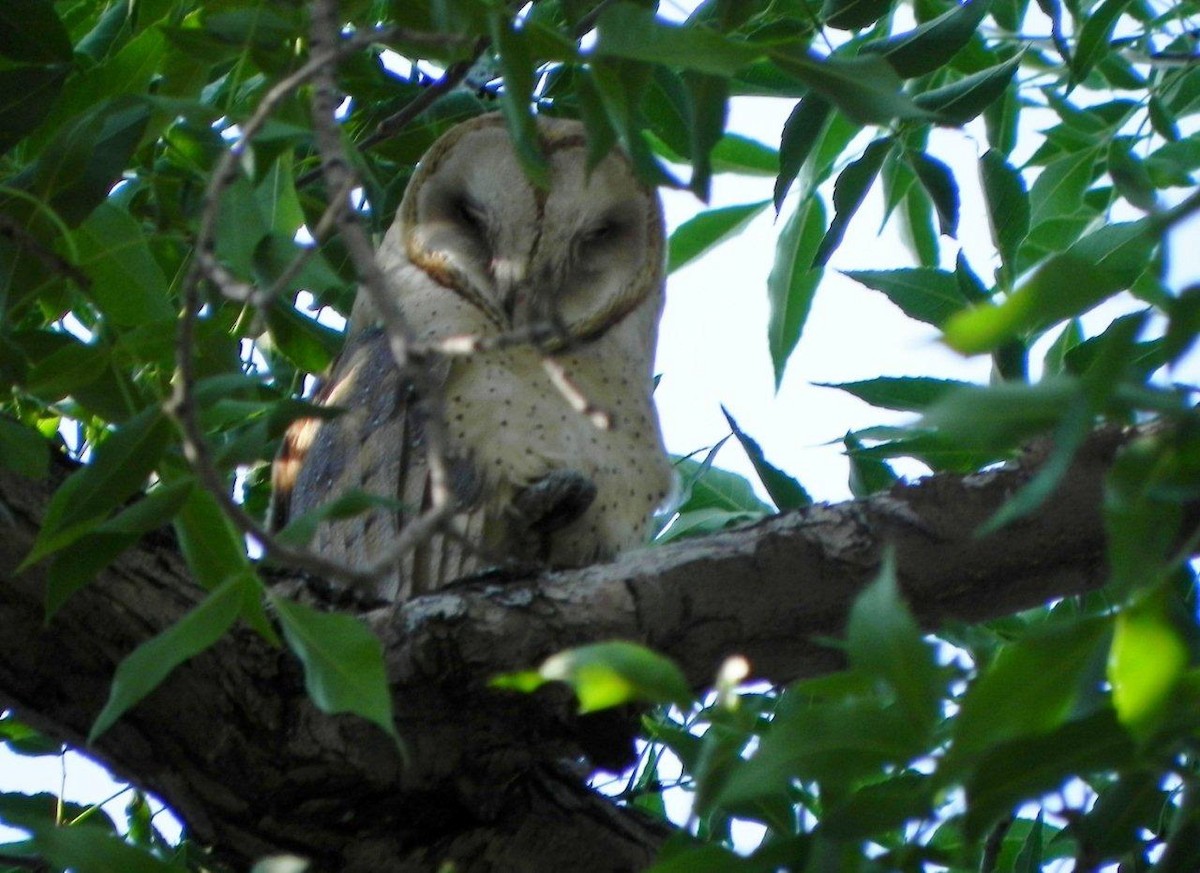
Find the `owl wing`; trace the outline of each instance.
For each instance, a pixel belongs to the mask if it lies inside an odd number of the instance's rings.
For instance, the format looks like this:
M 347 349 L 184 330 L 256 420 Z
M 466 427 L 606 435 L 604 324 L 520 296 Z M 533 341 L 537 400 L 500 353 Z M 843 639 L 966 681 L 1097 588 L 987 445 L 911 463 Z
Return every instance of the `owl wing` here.
M 356 490 L 391 502 L 344 519 L 321 523 L 310 545 L 324 557 L 358 568 L 366 567 L 391 549 L 408 521 L 431 508 L 432 500 L 423 410 L 413 382 L 394 363 L 383 328 L 352 328 L 345 349 L 315 400 L 319 405 L 340 407 L 344 412 L 332 420 L 306 419 L 289 428 L 273 470 L 273 526 L 278 528 L 329 501 Z M 489 521 L 483 508 L 467 506 L 450 520 L 458 536 L 435 533 L 402 558 L 396 567 L 384 574 L 375 587 L 375 593 L 387 600 L 402 600 L 440 587 L 482 568 L 487 562 L 463 543 L 480 542 Z M 447 459 L 458 480 L 450 484 L 458 496 L 470 493 L 467 466 L 463 460 Z M 444 380 L 445 372 L 433 376 Z

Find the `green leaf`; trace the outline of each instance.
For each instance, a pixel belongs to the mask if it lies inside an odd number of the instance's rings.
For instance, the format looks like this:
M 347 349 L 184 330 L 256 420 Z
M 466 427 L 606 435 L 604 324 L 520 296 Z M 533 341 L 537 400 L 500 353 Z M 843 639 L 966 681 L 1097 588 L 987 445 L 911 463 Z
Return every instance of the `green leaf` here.
M 1132 152 L 1129 137 L 1116 137 L 1110 140 L 1106 162 L 1109 174 L 1121 196 L 1134 206 L 1144 211 L 1152 211 L 1157 205 L 1157 197 L 1154 185 L 1144 163 Z
M 250 181 L 243 177 L 238 177 L 223 190 L 217 216 L 215 256 L 240 277 L 248 279 L 254 275 L 256 255 L 270 230 L 263 216 L 259 200 Z
M 1090 148 L 1080 152 L 1068 155 L 1049 164 L 1036 179 L 1029 194 L 1031 227 L 1035 227 L 1050 219 L 1072 215 L 1079 211 L 1083 205 L 1084 193 L 1092 183 L 1098 148 Z
M 564 682 L 574 690 L 579 701 L 581 713 L 588 713 L 632 702 L 686 704 L 691 698 L 691 691 L 682 673 L 670 660 L 642 646 L 623 641 L 610 641 L 568 650 L 552 656 L 543 663 L 538 671 L 542 680 Z M 500 687 L 513 687 L 501 678 L 492 682 Z
M 1020 55 L 1000 64 L 965 77 L 954 83 L 918 94 L 913 99 L 914 104 L 921 109 L 936 116 L 941 123 L 956 126 L 962 126 L 985 110 L 988 106 L 1001 97 L 1020 64 Z
M 304 666 L 306 685 L 310 698 L 324 713 L 331 714 L 350 712 L 376 724 L 403 748 L 394 724 L 391 695 L 387 679 L 382 647 L 378 639 L 359 619 L 346 614 L 321 612 L 303 604 L 272 595 L 270 601 L 274 607 L 289 648 L 298 656 Z
M 825 207 L 819 197 L 815 196 L 800 203 L 785 225 L 777 240 L 774 263 L 768 278 L 767 288 L 770 311 L 768 326 L 768 343 L 773 364 L 776 390 L 780 386 L 789 357 L 800 340 L 823 270 L 810 268 L 826 229 Z
M 981 306 L 955 315 L 944 327 L 945 340 L 953 348 L 965 354 L 987 351 L 1020 334 L 1043 329 L 1063 320 L 1083 313 L 1119 291 L 1128 288 L 1152 260 L 1157 241 L 1147 221 L 1106 225 L 1075 243 L 1065 252 L 1053 256 L 1039 267 L 1029 280 L 999 306 Z
M 758 521 L 770 513 L 770 509 L 761 511 L 741 510 L 729 510 L 711 506 L 692 509 L 682 509 L 655 541 L 660 544 L 670 543 L 684 538 L 715 533 L 740 524 Z M 716 471 L 723 474 L 727 471 Z
M 1141 830 L 1154 830 L 1157 826 L 1162 812 L 1169 802 L 1159 784 L 1160 776 L 1153 771 L 1135 770 L 1120 774 L 1117 781 L 1100 790 L 1095 803 L 1087 815 L 1078 822 L 1078 829 L 1083 843 L 1091 847 L 1103 857 L 1118 857 Z
M 870 25 L 886 14 L 891 5 L 891 0 L 824 0 L 819 16 L 828 26 L 842 30 L 856 30 Z
M 146 102 L 132 97 L 119 97 L 99 104 L 63 127 L 45 147 L 28 171 L 29 191 L 49 203 L 67 224 L 73 226 L 83 221 L 95 207 L 105 200 L 114 183 L 119 180 L 144 132 L 150 117 L 150 109 Z
M 620 57 L 677 67 L 727 77 L 763 54 L 762 50 L 750 44 L 732 41 L 714 30 L 699 26 L 672 26 L 657 18 L 653 11 L 628 2 L 617 2 L 606 8 L 597 22 L 597 38 L 594 51 L 596 55 Z
M 0 743 L 6 751 L 25 757 L 60 756 L 63 751 L 63 743 L 45 736 L 29 726 L 17 720 L 11 713 L 0 716 Z M 2 802 L 0 802 L 0 819 L 4 819 L 4 811 Z
M 991 664 L 970 687 L 963 699 L 954 730 L 952 745 L 941 771 L 947 775 L 959 772 L 963 766 L 1001 743 L 1047 733 L 1066 723 L 1084 690 L 1083 686 L 1107 636 L 1109 621 L 1099 619 L 1083 619 L 1042 626 L 1002 648 Z
M 923 267 L 885 271 L 845 271 L 846 276 L 884 294 L 909 317 L 939 327 L 967 305 L 959 292 L 957 279 L 953 273 Z
M 993 242 L 1002 259 L 1007 284 L 1015 280 L 1018 249 L 1029 230 L 1031 210 L 1029 197 L 1020 174 L 1010 166 L 1003 154 L 992 148 L 981 157 L 979 166 L 989 225 Z
M 871 839 L 877 834 L 897 828 L 909 821 L 927 819 L 931 817 L 935 785 L 930 777 L 912 772 L 904 772 L 883 781 L 865 785 L 854 792 L 848 800 L 827 811 L 820 824 L 820 833 L 835 839 L 851 841 Z
M 809 94 L 797 101 L 783 128 L 779 153 L 780 164 L 773 197 L 776 214 L 780 212 L 789 189 L 818 141 L 832 110 L 832 105 L 822 98 L 813 94 Z
M 0 413 L 0 466 L 31 479 L 41 479 L 47 474 L 51 446 L 38 430 Z
M 27 392 L 44 400 L 52 402 L 78 392 L 80 388 L 98 380 L 109 366 L 110 356 L 107 349 L 95 344 L 89 345 L 62 334 L 57 334 L 54 338 L 63 340 L 50 353 L 34 361 L 26 376 L 24 387 Z
M 907 152 L 905 156 L 933 203 L 937 212 L 941 233 L 954 238 L 957 234 L 959 218 L 959 194 L 957 184 L 949 167 L 944 163 L 922 152 Z
M 1107 676 L 1112 688 L 1112 702 L 1120 722 L 1136 737 L 1146 740 L 1156 732 L 1175 696 L 1177 687 L 1189 665 L 1189 648 L 1176 627 L 1172 614 L 1174 593 L 1168 585 L 1160 585 L 1138 597 L 1117 614 L 1107 668 Z
M 123 873 L 185 873 L 189 869 L 184 865 L 162 860 L 147 850 L 129 844 L 119 837 L 94 827 L 46 827 L 33 829 L 31 843 L 56 869 L 69 869 L 78 873 L 112 873 L 117 870 Z
M 715 145 L 711 155 L 714 172 L 761 176 L 775 176 L 780 170 L 780 160 L 778 152 L 758 141 L 733 133 L 725 132 Z
M 68 71 L 67 67 L 36 67 L 28 66 L 0 69 L 0 154 L 4 154 L 43 122 L 53 107 L 67 77 Z M 5 11 L 0 6 L 0 16 Z M 4 32 L 0 23 L 0 35 Z
M 927 739 L 925 730 L 914 730 L 900 709 L 883 705 L 868 697 L 850 697 L 828 701 L 811 701 L 805 697 L 802 684 L 789 691 L 769 730 L 764 734 L 753 757 L 733 768 L 718 798 L 719 803 L 744 809 L 760 803 L 769 803 L 772 796 L 789 790 L 795 779 L 820 781 L 823 794 L 828 789 L 835 796 L 857 780 L 881 776 L 887 767 L 909 762 Z
M 912 78 L 932 72 L 946 65 L 955 54 L 966 45 L 991 7 L 993 0 L 971 0 L 955 7 L 909 32 L 892 36 L 884 42 L 870 42 L 861 47 L 864 52 L 876 52 L 883 56 L 903 78 Z
M 668 241 L 667 271 L 671 273 L 700 257 L 721 243 L 741 233 L 755 217 L 762 213 L 771 200 L 757 202 L 703 211 L 677 227 Z
M 676 464 L 685 491 L 684 500 L 681 510 L 717 509 L 729 512 L 744 512 L 760 514 L 771 514 L 772 508 L 756 496 L 750 483 L 741 475 L 712 466 L 711 462 L 721 444 L 717 445 L 702 464 L 689 458 L 681 459 Z
M 1090 716 L 1072 720 L 1043 733 L 1026 735 L 1012 741 L 998 744 L 984 756 L 966 783 L 967 809 L 964 826 L 969 839 L 978 839 L 996 819 L 1014 810 L 1022 801 L 1035 799 L 1058 788 L 1072 776 L 1098 773 L 1132 764 L 1134 748 L 1128 736 L 1115 721 L 1110 710 L 1102 710 Z
M 1079 382 L 1071 378 L 1043 379 L 1035 385 L 1011 382 L 1004 382 L 986 386 L 969 384 L 951 391 L 926 410 L 919 427 L 937 430 L 943 437 L 963 447 L 982 451 L 999 452 L 1016 448 L 1024 441 L 1057 426 L 1083 398 Z
M 1132 0 L 1105 0 L 1087 16 L 1080 31 L 1078 41 L 1071 59 L 1071 85 L 1073 86 L 1083 81 L 1096 63 L 1110 51 L 1109 41 L 1120 15 L 1129 5 Z
M 174 428 L 159 408 L 148 408 L 115 430 L 95 450 L 91 463 L 74 472 L 55 493 L 51 500 L 32 550 L 20 567 L 26 568 L 96 527 L 109 512 L 146 485 L 148 477 L 157 465 Z
M 214 645 L 235 622 L 242 610 L 243 600 L 248 596 L 256 596 L 261 587 L 254 575 L 241 574 L 231 578 L 207 595 L 205 599 L 176 623 L 137 648 L 118 665 L 107 702 L 91 728 L 88 743 L 95 742 L 119 718 L 161 684 L 177 666 Z
M 251 571 L 243 540 L 237 533 L 212 494 L 206 490 L 197 488 L 190 492 L 173 524 L 180 541 L 180 548 L 197 583 L 209 590 L 215 590 L 235 576 L 242 576 Z
M 501 107 L 514 148 L 527 177 L 536 185 L 543 188 L 548 182 L 548 166 L 541 148 L 537 127 L 530 104 L 534 86 L 534 61 L 524 31 L 516 31 L 506 15 L 492 15 L 490 19 L 492 40 L 497 48 L 505 85 L 501 93 Z
M 920 629 L 900 595 L 893 551 L 887 550 L 877 578 L 856 599 L 847 622 L 847 653 L 853 669 L 886 683 L 894 691 L 896 702 L 913 730 L 930 731 L 939 719 L 942 689 L 932 647 L 923 640 Z
M 1043 811 L 1039 809 L 1037 817 L 1017 857 L 1016 873 L 1039 873 L 1042 869 L 1043 820 Z
M 940 253 L 939 242 L 934 230 L 932 202 L 922 187 L 912 186 L 904 197 L 901 206 L 901 237 L 919 265 L 928 268 L 936 268 L 940 262 Z
M 0 7 L 0 55 L 17 62 L 36 64 L 69 63 L 72 59 L 73 49 L 70 37 L 49 0 L 6 0 Z
M 903 411 L 923 411 L 958 389 L 970 387 L 971 383 L 954 380 L 946 380 L 924 377 L 880 377 L 875 379 L 844 383 L 813 383 L 819 387 L 835 388 L 849 393 L 873 406 Z
M 984 302 L 990 299 L 991 293 L 984 285 L 972 268 L 961 248 L 956 258 L 955 274 L 960 292 L 964 300 L 970 303 L 977 303 Z
M 727 409 L 722 405 L 722 411 L 734 434 L 749 458 L 767 492 L 779 510 L 784 511 L 811 505 L 812 500 L 801 484 L 766 460 L 761 448 L 755 440 L 743 432 Z
M 927 119 L 929 115 L 901 91 L 901 81 L 888 63 L 880 57 L 824 57 L 778 52 L 771 56 L 778 67 L 805 83 L 816 93 L 835 106 L 851 120 L 859 124 L 886 124 L 895 119 Z
M 344 337 L 342 333 L 322 324 L 315 319 L 300 313 L 285 300 L 276 299 L 266 311 L 266 319 L 272 338 L 279 350 L 300 369 L 313 373 L 322 373 L 342 348 Z
M 150 251 L 148 235 L 140 223 L 125 210 L 108 201 L 99 205 L 76 231 L 75 238 L 80 257 L 79 265 L 92 279 L 90 290 L 102 312 L 118 326 L 135 326 L 149 320 L 169 320 L 175 317 L 175 306 L 168 297 L 168 280 Z
M 834 185 L 833 200 L 835 214 L 822 240 L 812 263 L 812 267 L 823 267 L 839 245 L 850 221 L 861 205 L 878 174 L 885 158 L 893 146 L 894 140 L 889 137 L 876 140 L 869 144 L 860 157 L 846 166 L 839 175 Z
M 987 140 L 990 146 L 1006 156 L 1011 155 L 1016 146 L 1022 107 L 1017 85 L 1010 85 L 999 99 L 990 104 L 984 111 L 985 126 L 987 131 Z
M 82 588 L 143 534 L 164 526 L 179 512 L 194 484 L 190 476 L 172 483 L 154 488 L 141 499 L 58 552 L 47 574 L 46 599 L 46 616 L 48 621 L 71 595 Z
M 683 78 L 689 97 L 690 117 L 689 131 L 690 137 L 690 156 L 693 169 L 689 188 L 700 200 L 708 201 L 711 185 L 711 177 L 713 170 L 711 153 L 723 135 L 728 113 L 729 84 L 727 79 L 694 71 L 685 71 Z
M 1047 350 L 1043 362 L 1043 371 L 1046 376 L 1059 376 L 1065 374 L 1066 370 L 1065 363 L 1069 352 L 1081 344 L 1084 339 L 1081 323 L 1078 319 L 1071 319 L 1064 327 L 1059 335 Z
M 868 456 L 863 452 L 864 446 L 860 439 L 852 432 L 848 431 L 843 439 L 850 465 L 849 486 L 851 493 L 857 500 L 889 489 L 901 480 L 886 461 Z

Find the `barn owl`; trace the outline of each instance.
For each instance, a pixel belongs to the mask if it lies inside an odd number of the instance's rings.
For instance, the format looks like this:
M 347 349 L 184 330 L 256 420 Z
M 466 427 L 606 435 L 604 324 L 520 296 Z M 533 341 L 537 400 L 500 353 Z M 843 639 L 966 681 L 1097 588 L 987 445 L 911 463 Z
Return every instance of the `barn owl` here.
M 304 420 L 291 428 L 275 470 L 277 505 L 291 519 L 353 488 L 392 499 L 400 509 L 384 508 L 321 526 L 314 545 L 324 556 L 360 567 L 384 554 L 405 524 L 431 504 L 431 485 L 425 448 L 431 415 L 439 415 L 457 510 L 446 529 L 423 542 L 382 580 L 376 593 L 387 599 L 408 599 L 505 560 L 570 568 L 601 560 L 646 541 L 652 511 L 665 499 L 672 477 L 652 399 L 652 363 L 663 298 L 664 226 L 658 193 L 636 180 L 625 157 L 614 152 L 589 171 L 584 127 L 576 121 L 540 117 L 538 132 L 550 175 L 543 189 L 527 180 L 500 115 L 469 120 L 445 133 L 421 159 L 377 256 L 387 284 L 419 344 L 434 345 L 469 337 L 484 346 L 498 337 L 535 333 L 540 339 L 436 359 L 431 375 L 441 399 L 439 410 L 393 362 L 386 333 L 366 293 L 359 293 L 348 327 L 346 344 L 317 400 L 346 410 L 332 421 Z

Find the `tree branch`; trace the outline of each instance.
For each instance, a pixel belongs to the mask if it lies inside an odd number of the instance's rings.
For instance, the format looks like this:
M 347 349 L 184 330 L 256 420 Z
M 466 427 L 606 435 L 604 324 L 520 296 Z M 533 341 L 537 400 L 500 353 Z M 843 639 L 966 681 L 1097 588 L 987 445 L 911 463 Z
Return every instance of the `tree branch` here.
M 307 702 L 299 665 L 249 632 L 238 632 L 184 666 L 89 750 L 123 776 L 161 795 L 199 835 L 242 864 L 268 852 L 293 851 L 345 871 L 431 869 L 440 857 L 468 857 L 473 845 L 521 854 L 539 843 L 538 808 L 548 815 L 563 799 L 594 828 L 597 850 L 634 861 L 651 857 L 663 828 L 586 791 L 573 764 L 585 755 L 614 767 L 629 753 L 633 723 L 619 715 L 579 718 L 563 689 L 550 688 L 530 697 L 489 691 L 485 681 L 497 672 L 528 667 L 563 648 L 616 637 L 645 642 L 677 660 L 697 688 L 705 685 L 726 655 L 747 655 L 757 676 L 780 682 L 837 668 L 841 657 L 818 639 L 838 635 L 855 596 L 874 576 L 886 545 L 894 548 L 904 590 L 917 617 L 929 628 L 950 617 L 975 621 L 1101 586 L 1104 580 L 1103 476 L 1128 434 L 1111 428 L 1092 435 L 1057 492 L 1036 514 L 984 539 L 973 534 L 1032 474 L 1032 464 L 977 475 L 934 477 L 866 500 L 810 507 L 737 530 L 626 554 L 612 563 L 518 580 L 479 579 L 363 615 L 383 640 L 400 730 L 412 750 L 414 766 L 406 771 L 383 733 L 358 719 L 324 717 Z M 14 570 L 31 545 L 55 482 L 32 482 L 0 469 L 0 504 L 9 509 L 0 546 L 0 702 L 46 732 L 78 746 L 104 701 L 114 666 L 133 648 L 184 614 L 200 597 L 169 535 L 153 535 L 123 556 L 44 624 L 42 567 L 15 577 Z M 547 864 L 523 869 L 563 869 L 568 849 L 546 847 Z M 282 582 L 304 588 L 307 580 L 289 576 Z

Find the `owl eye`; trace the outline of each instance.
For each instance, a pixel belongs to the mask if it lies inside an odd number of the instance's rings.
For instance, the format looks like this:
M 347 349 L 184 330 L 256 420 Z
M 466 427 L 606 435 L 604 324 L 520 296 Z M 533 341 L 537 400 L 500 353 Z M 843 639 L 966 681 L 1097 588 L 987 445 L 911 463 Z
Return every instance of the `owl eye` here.
M 611 220 L 606 220 L 584 232 L 582 236 L 582 242 L 586 245 L 591 245 L 605 242 L 614 238 L 619 232 L 621 227 L 618 222 Z
M 453 206 L 453 213 L 463 227 L 478 235 L 483 235 L 486 224 L 484 210 L 473 201 L 465 197 L 456 201 Z

